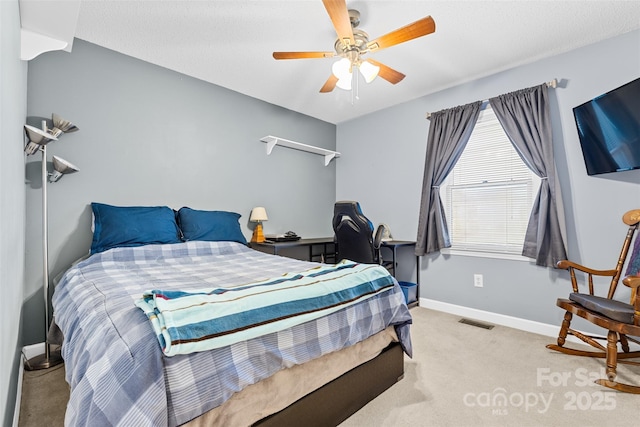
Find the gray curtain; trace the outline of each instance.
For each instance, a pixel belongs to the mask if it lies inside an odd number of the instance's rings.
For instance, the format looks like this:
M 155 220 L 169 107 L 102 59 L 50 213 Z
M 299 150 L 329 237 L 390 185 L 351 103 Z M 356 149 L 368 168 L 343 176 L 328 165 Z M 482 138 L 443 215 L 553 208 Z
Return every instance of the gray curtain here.
M 538 86 L 491 98 L 489 101 L 507 135 L 524 162 L 535 174 L 542 178 L 540 188 L 531 213 L 525 237 L 522 255 L 536 260 L 536 266 L 556 267 L 557 262 L 567 258 L 564 241 L 563 241 L 557 207 L 555 165 L 553 148 L 547 84 Z
M 436 112 L 431 114 L 424 173 L 417 235 L 415 252 L 418 256 L 437 251 L 442 248 L 451 246 L 446 220 L 439 193 L 439 187 L 456 163 L 463 151 L 469 139 L 478 117 L 482 104 L 481 100 L 470 104 Z

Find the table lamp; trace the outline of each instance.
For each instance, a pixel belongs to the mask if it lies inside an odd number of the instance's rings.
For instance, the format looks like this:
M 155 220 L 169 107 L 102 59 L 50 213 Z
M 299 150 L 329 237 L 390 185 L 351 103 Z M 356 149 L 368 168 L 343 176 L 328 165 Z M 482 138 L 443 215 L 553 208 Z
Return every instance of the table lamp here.
M 251 212 L 250 219 L 251 222 L 255 222 L 257 223 L 254 229 L 253 236 L 252 234 L 251 242 L 260 243 L 264 242 L 265 238 L 263 232 L 262 222 L 268 220 L 266 209 L 263 207 L 254 207 Z

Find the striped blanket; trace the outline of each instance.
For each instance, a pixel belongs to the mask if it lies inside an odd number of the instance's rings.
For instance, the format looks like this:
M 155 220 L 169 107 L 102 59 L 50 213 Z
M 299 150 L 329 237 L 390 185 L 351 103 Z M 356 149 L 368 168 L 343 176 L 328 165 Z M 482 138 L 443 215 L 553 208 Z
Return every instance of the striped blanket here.
M 151 290 L 145 293 L 135 304 L 145 312 L 150 320 L 164 354 L 168 356 L 211 350 L 285 329 L 324 316 L 393 288 L 394 282 L 387 270 L 378 265 L 360 264 L 345 260 L 335 265 L 323 265 L 301 272 L 287 273 L 275 278 L 251 282 L 231 288 L 218 287 L 199 291 Z

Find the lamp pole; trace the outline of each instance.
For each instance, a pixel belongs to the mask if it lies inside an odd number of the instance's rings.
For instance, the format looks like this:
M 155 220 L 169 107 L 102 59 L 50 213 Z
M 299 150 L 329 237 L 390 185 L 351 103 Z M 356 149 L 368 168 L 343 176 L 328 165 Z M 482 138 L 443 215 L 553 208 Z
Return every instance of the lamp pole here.
M 45 314 L 45 361 L 48 362 L 50 358 L 50 347 L 48 341 L 49 315 L 49 304 L 48 300 L 49 296 L 49 279 L 48 256 L 48 211 L 47 188 L 47 182 L 48 174 L 47 167 L 46 144 L 41 147 L 42 153 L 42 210 L 43 214 L 42 221 L 43 243 L 43 282 L 44 292 Z

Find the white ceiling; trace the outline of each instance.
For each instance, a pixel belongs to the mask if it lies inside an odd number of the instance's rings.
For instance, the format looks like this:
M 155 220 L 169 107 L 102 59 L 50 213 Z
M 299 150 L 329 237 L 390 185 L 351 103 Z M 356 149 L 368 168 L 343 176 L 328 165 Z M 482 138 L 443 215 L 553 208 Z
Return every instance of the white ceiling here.
M 78 38 L 331 123 L 338 123 L 472 80 L 640 28 L 640 1 L 533 1 L 347 1 L 347 7 L 361 11 L 361 27 L 373 39 L 428 15 L 432 16 L 436 24 L 435 33 L 371 54 L 373 58 L 407 75 L 399 84 L 393 85 L 379 78 L 370 84 L 360 83 L 359 99 L 352 103 L 351 93 L 336 88 L 332 93 L 320 94 L 319 90 L 331 73 L 331 65 L 338 59 L 273 60 L 272 51 L 331 51 L 337 36 L 321 0 L 285 1 L 255 0 L 197 1 L 155 0 L 81 0 L 76 32 Z M 546 80 L 563 77 L 550 74 Z

